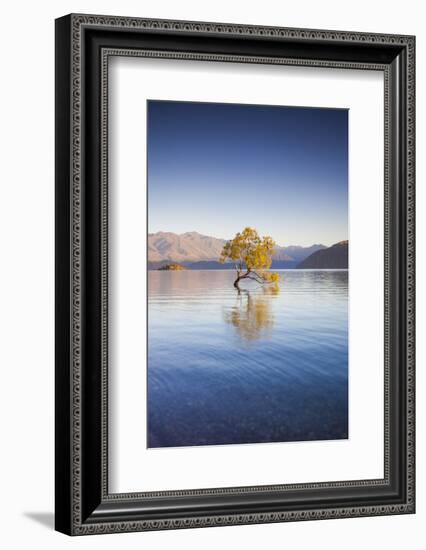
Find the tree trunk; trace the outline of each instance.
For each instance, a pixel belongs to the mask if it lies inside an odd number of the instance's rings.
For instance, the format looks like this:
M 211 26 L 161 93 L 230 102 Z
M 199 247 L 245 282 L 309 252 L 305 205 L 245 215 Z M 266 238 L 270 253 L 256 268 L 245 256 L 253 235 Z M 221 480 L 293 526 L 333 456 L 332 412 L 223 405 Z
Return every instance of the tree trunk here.
M 242 273 L 242 270 L 238 270 L 237 273 L 237 277 L 235 281 L 234 282 L 234 287 L 238 290 L 240 290 L 239 283 L 240 280 L 246 278 L 249 274 L 251 270 L 249 268 L 244 274 L 240 274 Z

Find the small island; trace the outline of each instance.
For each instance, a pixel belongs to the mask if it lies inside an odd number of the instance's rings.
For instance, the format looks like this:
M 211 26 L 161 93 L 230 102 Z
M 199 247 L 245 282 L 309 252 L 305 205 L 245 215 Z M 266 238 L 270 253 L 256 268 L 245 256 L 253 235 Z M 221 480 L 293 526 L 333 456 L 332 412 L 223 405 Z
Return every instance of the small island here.
M 162 270 L 169 271 L 167 270 L 176 271 L 184 270 L 187 269 L 183 266 L 179 264 L 175 263 L 171 263 L 158 268 L 158 270 Z

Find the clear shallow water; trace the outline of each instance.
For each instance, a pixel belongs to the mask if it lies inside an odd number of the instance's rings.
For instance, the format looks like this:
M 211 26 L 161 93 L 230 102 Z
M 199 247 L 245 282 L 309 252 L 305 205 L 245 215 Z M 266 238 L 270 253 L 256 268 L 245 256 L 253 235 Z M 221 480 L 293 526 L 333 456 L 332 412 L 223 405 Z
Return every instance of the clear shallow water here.
M 233 286 L 234 273 L 230 271 L 188 271 L 177 272 L 150 271 L 148 282 L 148 447 L 161 447 L 336 439 L 348 438 L 348 271 L 280 271 L 279 289 L 247 282 L 239 294 Z

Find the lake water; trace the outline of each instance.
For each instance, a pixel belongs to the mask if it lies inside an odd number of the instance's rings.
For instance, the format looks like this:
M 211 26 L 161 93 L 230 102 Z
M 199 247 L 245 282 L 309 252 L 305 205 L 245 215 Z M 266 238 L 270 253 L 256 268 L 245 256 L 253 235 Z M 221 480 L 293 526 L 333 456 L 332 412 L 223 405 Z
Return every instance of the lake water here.
M 160 447 L 339 439 L 348 438 L 348 271 L 334 271 L 280 270 L 280 286 L 260 286 L 252 281 L 244 284 L 239 294 L 233 286 L 234 272 L 229 270 L 217 271 L 189 271 L 150 271 L 148 281 L 149 297 L 148 320 L 148 447 Z

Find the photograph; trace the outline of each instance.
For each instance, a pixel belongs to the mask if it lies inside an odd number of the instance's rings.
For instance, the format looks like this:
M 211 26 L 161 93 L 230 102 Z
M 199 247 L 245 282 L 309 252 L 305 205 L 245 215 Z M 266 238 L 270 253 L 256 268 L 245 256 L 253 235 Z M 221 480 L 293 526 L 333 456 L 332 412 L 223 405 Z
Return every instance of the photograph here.
M 147 99 L 147 349 L 147 448 L 155 448 L 341 440 L 350 439 L 348 411 L 349 379 L 348 318 L 349 304 L 348 109 L 311 106 L 261 105 Z

